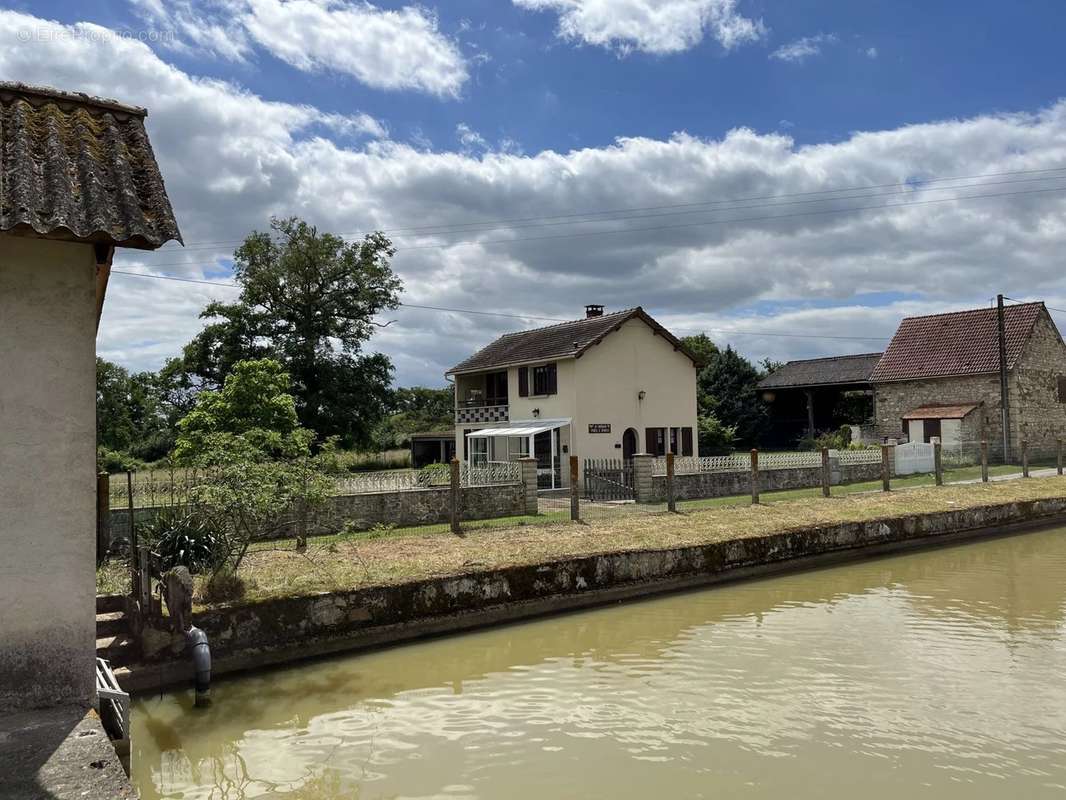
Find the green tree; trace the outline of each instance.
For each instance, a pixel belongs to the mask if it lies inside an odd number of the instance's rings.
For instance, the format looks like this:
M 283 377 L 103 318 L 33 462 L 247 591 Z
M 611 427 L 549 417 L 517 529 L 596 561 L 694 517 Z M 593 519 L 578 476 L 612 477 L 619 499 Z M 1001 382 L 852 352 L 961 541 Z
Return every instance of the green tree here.
M 251 447 L 271 456 L 296 457 L 308 452 L 314 433 L 300 426 L 294 398 L 290 392 L 290 377 L 278 362 L 270 359 L 237 362 L 225 380 L 222 390 L 205 390 L 198 396 L 194 409 L 178 424 L 179 434 L 173 455 L 178 463 L 199 466 L 212 466 L 205 453 L 217 452 L 225 455 L 230 450 L 241 453 Z
M 172 377 L 165 369 L 159 373 L 145 372 L 131 373 L 123 367 L 98 357 L 97 362 L 97 446 L 128 455 L 134 459 L 154 461 L 166 455 L 174 445 L 177 421 L 185 410 L 175 405 L 180 395 Z
M 724 426 L 734 429 L 737 442 L 748 446 L 755 446 L 766 429 L 768 421 L 767 409 L 760 395 L 757 385 L 763 375 L 753 364 L 729 346 L 724 351 L 720 351 L 707 366 L 700 371 L 698 378 L 698 403 L 701 417 L 714 417 Z
M 211 303 L 201 316 L 213 320 L 184 350 L 185 369 L 213 388 L 219 387 L 237 362 L 269 356 L 280 362 L 292 377 L 297 413 L 302 424 L 325 437 L 338 436 L 348 446 L 367 443 L 371 428 L 386 414 L 393 366 L 386 356 L 363 353 L 363 347 L 379 324 L 374 317 L 398 306 L 402 285 L 389 264 L 394 251 L 390 240 L 380 233 L 369 234 L 360 242 L 348 243 L 338 236 L 322 232 L 296 218 L 271 220 L 272 233 L 252 232 L 234 255 L 234 276 L 243 291 L 235 304 Z
M 702 367 L 708 366 L 720 352 L 718 347 L 710 338 L 707 334 L 703 333 L 696 335 L 690 335 L 681 338 L 681 342 L 690 353 L 695 356 Z

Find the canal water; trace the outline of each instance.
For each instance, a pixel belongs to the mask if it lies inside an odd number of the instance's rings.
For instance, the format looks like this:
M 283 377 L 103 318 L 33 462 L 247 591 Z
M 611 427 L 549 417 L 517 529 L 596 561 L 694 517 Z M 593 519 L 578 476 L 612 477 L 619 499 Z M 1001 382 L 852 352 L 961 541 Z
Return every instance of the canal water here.
M 133 778 L 143 798 L 507 798 L 790 798 L 892 798 L 1064 798 L 1066 789 L 1066 528 L 922 552 L 674 595 L 217 682 L 211 709 L 195 710 L 189 692 L 142 699 L 133 711 Z

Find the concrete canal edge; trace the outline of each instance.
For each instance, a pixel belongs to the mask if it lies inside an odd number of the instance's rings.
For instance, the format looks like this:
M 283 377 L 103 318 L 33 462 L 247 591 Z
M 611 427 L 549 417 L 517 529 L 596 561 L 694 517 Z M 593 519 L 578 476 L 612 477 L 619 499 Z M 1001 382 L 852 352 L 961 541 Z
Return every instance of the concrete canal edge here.
M 1066 497 L 1062 497 L 828 525 L 670 549 L 621 551 L 447 576 L 408 583 L 310 595 L 228 606 L 196 614 L 195 621 L 211 638 L 214 676 L 230 674 L 345 652 L 351 652 L 647 596 L 896 552 L 1012 533 L 1066 522 Z M 135 694 L 188 683 L 193 674 L 186 658 L 135 665 L 116 673 L 125 690 Z

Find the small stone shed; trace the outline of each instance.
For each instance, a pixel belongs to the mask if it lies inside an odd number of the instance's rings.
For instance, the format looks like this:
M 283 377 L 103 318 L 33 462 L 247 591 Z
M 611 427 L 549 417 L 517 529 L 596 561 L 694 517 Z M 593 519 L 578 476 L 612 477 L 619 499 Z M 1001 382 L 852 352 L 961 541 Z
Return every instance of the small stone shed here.
M 938 435 L 945 445 L 973 445 L 986 436 L 992 454 L 1002 457 L 1003 435 L 999 371 L 1000 363 L 997 309 L 985 308 L 904 319 L 869 379 L 874 386 L 877 430 L 882 436 L 927 441 Z M 1058 437 L 1066 437 L 1066 346 L 1043 302 L 1014 304 L 1004 308 L 1009 420 L 1009 447 L 1015 457 L 1021 440 L 1026 439 L 1035 455 L 1051 455 Z
M 89 706 L 94 693 L 95 619 L 95 338 L 115 247 L 155 249 L 169 240 L 182 241 L 144 125 L 146 110 L 99 98 L 13 83 L 0 83 L 0 371 L 0 508 L 0 543 L 0 714 L 18 709 L 58 705 Z

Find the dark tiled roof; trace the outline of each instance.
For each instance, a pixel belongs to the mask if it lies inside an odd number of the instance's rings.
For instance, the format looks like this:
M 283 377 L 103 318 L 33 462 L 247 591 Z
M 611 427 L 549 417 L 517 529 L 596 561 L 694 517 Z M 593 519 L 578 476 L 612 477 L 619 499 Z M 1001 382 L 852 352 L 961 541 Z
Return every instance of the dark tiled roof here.
M 0 230 L 58 239 L 91 242 L 153 250 L 169 240 L 181 238 L 144 125 L 146 110 L 92 97 L 0 81 Z
M 640 319 L 695 362 L 696 360 L 677 339 L 639 307 L 636 308 L 526 331 L 506 334 L 452 368 L 447 374 L 475 372 L 518 364 L 579 356 L 631 319 Z
M 996 308 L 986 308 L 927 316 L 906 318 L 902 322 L 871 377 L 872 382 L 880 382 L 990 373 L 999 371 L 999 357 Z M 1027 342 L 1039 317 L 1046 312 L 1042 303 L 1027 303 L 1007 306 L 1004 312 L 1008 369 L 1013 369 Z
M 818 386 L 865 383 L 869 381 L 871 374 L 881 357 L 880 353 L 863 354 L 790 361 L 761 381 L 759 387 L 764 389 L 785 388 L 797 388 Z

